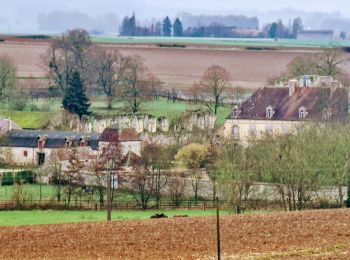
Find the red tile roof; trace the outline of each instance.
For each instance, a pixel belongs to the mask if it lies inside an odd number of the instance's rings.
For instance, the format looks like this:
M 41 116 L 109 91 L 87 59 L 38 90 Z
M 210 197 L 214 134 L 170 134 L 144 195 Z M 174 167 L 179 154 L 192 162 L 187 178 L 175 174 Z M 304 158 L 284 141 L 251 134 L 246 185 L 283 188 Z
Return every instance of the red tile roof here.
M 114 140 L 118 140 L 119 142 L 138 141 L 140 140 L 140 137 L 136 130 L 132 128 L 123 129 L 121 130 L 117 128 L 113 127 L 107 127 L 103 132 L 99 140 L 103 142 L 113 142 Z
M 293 95 L 289 96 L 289 88 L 266 88 L 260 89 L 256 92 L 246 101 L 240 106 L 240 113 L 237 118 L 240 119 L 266 119 L 266 108 L 272 106 L 275 112 L 271 120 L 299 120 L 299 110 L 301 107 L 305 107 L 308 114 L 306 119 L 322 119 L 327 109 L 330 113 L 331 119 L 338 120 L 343 120 L 347 118 L 347 115 L 349 95 L 347 90 L 343 88 L 338 88 L 332 93 L 330 88 L 302 87 L 296 87 Z M 234 118 L 232 114 L 230 118 Z

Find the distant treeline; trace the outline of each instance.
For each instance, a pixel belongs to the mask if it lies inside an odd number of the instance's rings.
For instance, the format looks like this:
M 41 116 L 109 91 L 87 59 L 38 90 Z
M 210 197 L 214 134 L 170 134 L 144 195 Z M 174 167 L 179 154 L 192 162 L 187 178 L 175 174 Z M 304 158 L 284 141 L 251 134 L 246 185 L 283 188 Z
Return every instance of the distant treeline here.
M 284 25 L 281 20 L 265 25 L 261 31 L 259 28 L 259 23 L 258 18 L 255 17 L 251 18 L 243 16 L 192 16 L 188 15 L 183 18 L 178 17 L 172 22 L 168 15 L 163 19 L 152 23 L 148 26 L 141 26 L 136 19 L 135 13 L 130 17 L 128 16 L 124 17 L 120 30 L 120 35 L 125 36 L 143 36 L 184 37 L 211 37 L 234 38 L 246 37 L 247 38 L 297 38 L 297 33 L 303 29 L 303 21 L 299 17 L 294 19 L 292 23 L 288 26 Z M 205 21 L 207 22 L 197 26 L 185 27 L 184 24 L 193 24 L 193 19 L 197 18 L 197 24 L 201 24 L 200 21 Z

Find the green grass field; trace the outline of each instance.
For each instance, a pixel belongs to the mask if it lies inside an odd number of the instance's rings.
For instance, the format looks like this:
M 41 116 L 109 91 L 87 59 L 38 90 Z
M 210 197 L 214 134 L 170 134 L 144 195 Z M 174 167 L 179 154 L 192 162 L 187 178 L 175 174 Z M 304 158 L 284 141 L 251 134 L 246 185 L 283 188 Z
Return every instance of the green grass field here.
M 61 109 L 61 103 L 59 99 L 40 99 L 30 102 L 30 103 L 41 110 L 48 107 L 50 112 L 20 111 L 0 110 L 0 116 L 8 118 L 9 117 L 23 128 L 28 129 L 38 129 L 44 127 L 52 117 L 56 116 Z M 158 100 L 150 101 L 142 104 L 140 113 L 146 113 L 158 117 L 166 117 L 171 120 L 179 116 L 180 114 L 188 109 L 197 107 L 199 106 L 184 101 L 182 102 L 168 102 L 165 98 L 161 98 Z M 114 101 L 112 110 L 107 110 L 105 101 L 103 97 L 98 97 L 91 101 L 91 111 L 96 114 L 111 114 L 126 111 L 123 102 L 119 101 Z M 231 106 L 228 105 L 220 108 L 217 121 L 217 126 L 221 126 L 224 124 L 226 117 L 231 113 Z
M 350 47 L 350 41 L 339 41 L 329 42 L 313 40 L 280 39 L 276 41 L 273 39 L 265 39 L 225 38 L 189 38 L 185 37 L 181 38 L 165 37 L 114 37 L 93 37 L 93 42 L 106 43 L 129 44 L 179 44 L 183 45 L 190 44 L 209 45 L 226 46 L 249 47 L 290 47 L 295 48 L 302 47 L 313 48 L 317 48 L 326 46 L 330 44 L 334 44 L 340 47 Z
M 36 184 L 29 184 L 27 185 L 22 185 L 22 191 L 26 194 L 27 200 L 32 201 L 30 200 L 37 201 L 40 199 L 40 186 Z M 50 201 L 48 200 L 56 199 L 55 194 L 55 187 L 50 185 L 41 185 L 41 199 L 45 201 Z M 15 186 L 0 186 L 0 201 L 8 201 L 12 199 L 15 190 Z M 116 191 L 115 196 L 115 201 L 128 202 L 134 202 L 135 200 L 132 194 L 128 192 L 120 191 Z M 81 200 L 90 198 L 91 195 L 82 195 Z M 96 193 L 93 199 L 97 202 L 99 200 Z
M 10 118 L 21 127 L 23 128 L 30 129 L 36 129 L 44 126 L 48 123 L 50 119 L 56 115 L 57 115 L 57 112 L 43 112 L 21 111 L 8 111 L 0 110 L 0 117 Z
M 106 221 L 106 212 L 98 211 L 52 211 L 54 210 L 42 211 L 36 210 L 34 211 L 0 211 L 0 226 L 16 226 L 25 225 L 48 224 L 68 223 Z M 172 217 L 175 215 L 188 215 L 189 217 L 202 216 L 214 216 L 217 212 L 214 210 L 177 210 L 157 211 L 152 210 L 148 211 L 130 211 L 112 212 L 112 220 L 126 220 L 149 219 L 153 215 L 157 213 L 165 213 L 168 217 Z M 228 211 L 221 211 L 221 215 L 227 215 L 231 213 Z

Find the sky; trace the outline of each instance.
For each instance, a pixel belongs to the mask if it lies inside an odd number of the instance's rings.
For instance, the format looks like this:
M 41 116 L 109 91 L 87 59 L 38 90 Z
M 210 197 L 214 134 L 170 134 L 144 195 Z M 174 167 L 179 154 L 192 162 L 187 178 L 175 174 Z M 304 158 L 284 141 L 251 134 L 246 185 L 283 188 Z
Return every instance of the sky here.
M 217 0 L 213 1 L 197 0 L 176 0 L 172 1 L 162 0 L 0 0 L 0 33 L 32 30 L 37 27 L 36 20 L 39 13 L 49 13 L 53 11 L 66 11 L 70 12 L 75 11 L 83 12 L 92 16 L 96 16 L 111 12 L 118 14 L 121 17 L 135 10 L 139 18 L 154 17 L 160 17 L 168 14 L 173 16 L 181 12 L 190 12 L 196 14 L 244 14 L 253 16 L 257 16 L 261 15 L 265 12 L 284 9 L 293 9 L 305 12 L 321 12 L 332 13 L 339 12 L 341 16 L 350 18 L 350 5 L 348 0 L 292 0 L 238 0 Z

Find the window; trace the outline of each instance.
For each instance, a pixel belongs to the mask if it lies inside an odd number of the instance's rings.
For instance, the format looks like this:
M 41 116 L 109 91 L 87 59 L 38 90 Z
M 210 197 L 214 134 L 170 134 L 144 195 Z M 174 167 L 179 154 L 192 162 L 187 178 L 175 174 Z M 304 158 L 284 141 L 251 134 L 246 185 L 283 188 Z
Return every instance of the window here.
M 233 111 L 233 117 L 236 118 L 238 117 L 240 112 L 238 107 L 239 106 L 235 105 Z
M 45 161 L 45 153 L 38 153 L 38 164 L 39 166 L 44 165 Z
M 300 108 L 299 111 L 299 119 L 303 119 L 306 118 L 307 114 L 306 108 L 304 106 Z
M 275 112 L 273 108 L 271 107 L 273 106 L 270 106 L 266 108 L 266 118 L 272 118 Z
M 252 136 L 256 136 L 257 130 L 256 129 L 256 125 L 250 125 L 249 128 L 249 134 Z
M 234 140 L 239 140 L 239 127 L 237 126 L 233 126 L 233 136 Z
M 28 156 L 28 151 L 23 151 L 23 156 L 26 157 Z
M 38 147 L 39 149 L 43 149 L 44 148 L 44 144 L 43 140 L 39 140 L 38 143 Z

